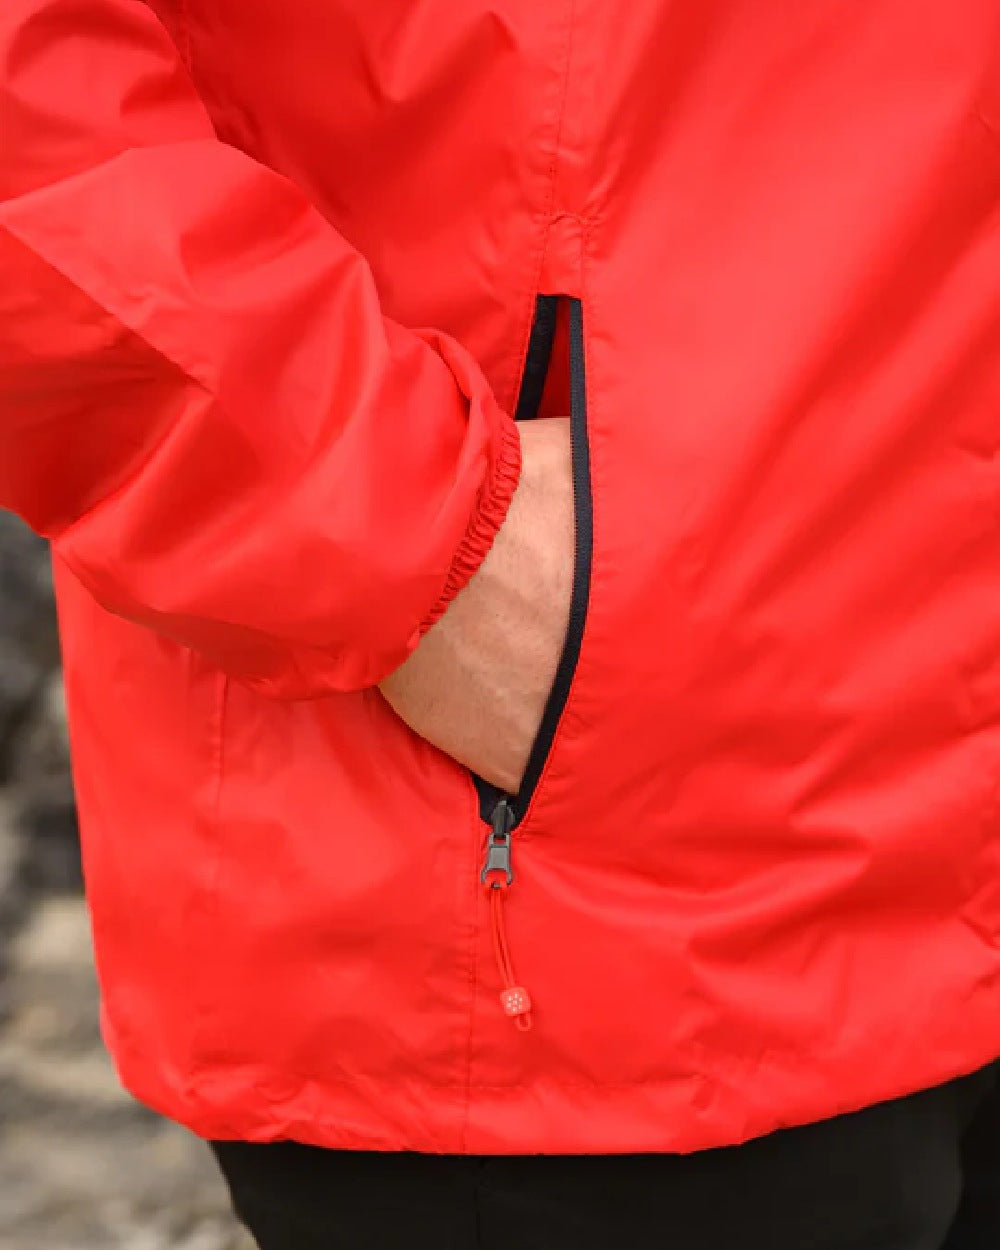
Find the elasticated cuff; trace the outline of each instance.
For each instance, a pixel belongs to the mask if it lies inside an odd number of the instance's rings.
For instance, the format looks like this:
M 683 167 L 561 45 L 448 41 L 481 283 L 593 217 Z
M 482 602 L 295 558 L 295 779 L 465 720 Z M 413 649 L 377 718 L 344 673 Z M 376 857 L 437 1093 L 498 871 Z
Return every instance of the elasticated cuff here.
M 419 629 L 422 636 L 439 620 L 453 600 L 472 578 L 486 557 L 505 518 L 520 478 L 521 468 L 521 444 L 516 424 L 507 414 L 501 413 L 497 422 L 486 481 L 479 495 L 470 524 L 454 558 L 442 595 Z

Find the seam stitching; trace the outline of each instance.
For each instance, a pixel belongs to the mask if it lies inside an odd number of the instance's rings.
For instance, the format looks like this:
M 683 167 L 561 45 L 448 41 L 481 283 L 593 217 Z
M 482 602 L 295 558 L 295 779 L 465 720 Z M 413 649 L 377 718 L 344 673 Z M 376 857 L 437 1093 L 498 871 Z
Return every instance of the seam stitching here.
M 467 810 L 471 818 L 472 835 L 470 842 L 472 847 L 470 880 L 473 884 L 471 920 L 467 947 L 468 953 L 468 998 L 466 1024 L 464 1099 L 460 1131 L 460 1146 L 462 1153 L 466 1153 L 471 1114 L 473 1091 L 473 1060 L 475 1024 L 479 995 L 479 980 L 478 957 L 480 926 L 479 882 L 476 874 L 480 853 L 478 797 L 474 790 L 467 796 Z
M 225 764 L 225 735 L 229 700 L 230 678 L 220 671 L 217 675 L 211 730 L 213 787 L 208 816 L 215 841 L 215 854 L 210 878 L 203 891 L 201 900 L 205 915 L 212 917 L 217 907 L 225 859 L 225 848 L 221 834 L 222 825 L 221 814 Z M 210 1009 L 208 993 L 194 999 L 195 1021 L 191 1032 L 190 1051 L 190 1063 L 187 1085 L 187 1095 L 192 1104 L 197 1093 L 201 1068 L 200 1052 L 210 1033 L 208 1018 Z
M 523 327 L 521 338 L 510 359 L 505 386 L 509 399 L 510 411 L 516 404 L 518 379 L 526 357 L 533 321 L 533 314 L 552 223 L 552 216 L 564 124 L 566 115 L 575 23 L 576 0 L 567 0 L 565 12 L 566 35 L 565 54 L 556 118 L 556 128 L 551 158 L 546 175 L 546 192 L 543 211 L 534 215 L 537 226 L 537 237 L 532 264 L 533 277 L 522 301 L 521 319 Z

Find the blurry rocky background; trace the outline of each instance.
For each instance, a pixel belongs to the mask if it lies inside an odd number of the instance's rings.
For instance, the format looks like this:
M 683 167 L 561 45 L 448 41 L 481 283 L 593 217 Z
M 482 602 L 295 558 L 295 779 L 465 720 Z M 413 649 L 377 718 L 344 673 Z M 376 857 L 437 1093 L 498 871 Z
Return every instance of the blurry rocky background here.
M 0 511 L 0 1250 L 247 1250 L 227 1211 L 222 1184 L 204 1145 L 139 1107 L 120 1090 L 98 1036 L 97 1000 L 81 881 L 47 547 Z

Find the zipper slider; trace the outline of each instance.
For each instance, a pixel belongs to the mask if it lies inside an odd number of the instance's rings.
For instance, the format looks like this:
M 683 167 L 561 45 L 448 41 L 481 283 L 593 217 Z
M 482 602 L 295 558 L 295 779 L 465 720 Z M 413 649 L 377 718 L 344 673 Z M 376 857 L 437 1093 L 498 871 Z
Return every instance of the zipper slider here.
M 505 797 L 500 799 L 493 811 L 491 823 L 492 827 L 487 843 L 486 856 L 481 875 L 481 882 L 492 889 L 508 888 L 512 885 L 514 878 L 512 867 L 512 832 L 515 822 L 514 812 L 509 799 Z

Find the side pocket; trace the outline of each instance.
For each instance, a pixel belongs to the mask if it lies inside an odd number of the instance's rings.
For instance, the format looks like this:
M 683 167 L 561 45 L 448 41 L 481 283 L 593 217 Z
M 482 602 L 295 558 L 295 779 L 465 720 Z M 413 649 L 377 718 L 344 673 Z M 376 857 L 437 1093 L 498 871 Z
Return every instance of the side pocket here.
M 585 351 L 582 302 L 576 298 L 568 299 L 570 423 L 575 522 L 574 574 L 568 627 L 558 666 L 518 793 L 510 795 L 475 777 L 482 817 L 489 827 L 481 879 L 488 898 L 494 951 L 502 988 L 500 999 L 503 1011 L 524 1032 L 532 1027 L 532 1000 L 515 975 L 507 934 L 506 899 L 515 880 L 512 851 L 514 833 L 525 817 L 545 769 L 571 690 L 581 651 L 590 598 L 593 533 L 590 456 L 588 432 Z M 546 386 L 558 324 L 560 300 L 552 296 L 539 296 L 517 411 L 520 420 L 536 417 Z
M 546 765 L 574 679 L 582 645 L 590 597 L 593 538 L 593 515 L 587 409 L 585 346 L 582 302 L 577 298 L 565 298 L 568 315 L 570 422 L 575 524 L 574 576 L 567 633 L 553 682 L 518 794 L 509 795 L 475 777 L 483 820 L 495 824 L 498 805 L 503 802 L 509 808 L 511 833 L 525 816 Z M 535 419 L 547 384 L 562 296 L 539 296 L 517 407 L 517 420 Z

